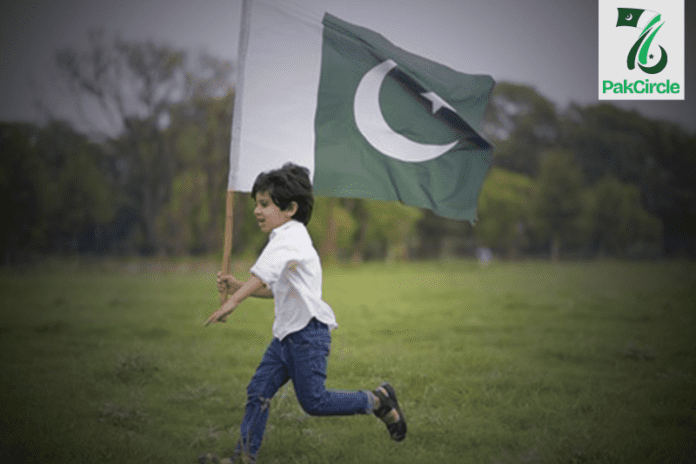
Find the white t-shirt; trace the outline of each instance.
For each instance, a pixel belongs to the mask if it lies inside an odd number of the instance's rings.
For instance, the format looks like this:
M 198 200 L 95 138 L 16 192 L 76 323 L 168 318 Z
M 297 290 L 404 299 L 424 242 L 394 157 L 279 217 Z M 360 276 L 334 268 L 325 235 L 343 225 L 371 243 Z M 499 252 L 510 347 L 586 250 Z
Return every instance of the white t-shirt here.
M 337 327 L 335 316 L 331 307 L 322 300 L 322 272 L 320 260 L 304 224 L 295 220 L 291 220 L 272 230 L 270 234 L 269 241 L 250 271 L 254 275 L 261 279 L 272 291 L 275 304 L 275 318 L 272 330 L 274 337 L 282 340 L 285 336 L 303 329 L 313 317 L 324 323 L 332 330 Z

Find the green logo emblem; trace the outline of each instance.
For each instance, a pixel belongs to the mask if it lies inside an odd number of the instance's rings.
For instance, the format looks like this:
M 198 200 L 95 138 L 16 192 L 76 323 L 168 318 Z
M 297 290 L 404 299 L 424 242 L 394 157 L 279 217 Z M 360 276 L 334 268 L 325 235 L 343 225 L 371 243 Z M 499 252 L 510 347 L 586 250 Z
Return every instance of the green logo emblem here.
M 663 47 L 659 46 L 661 56 L 655 65 L 650 64 L 655 61 L 655 57 L 649 50 L 653 40 L 658 31 L 663 27 L 664 21 L 661 22 L 661 15 L 655 11 L 629 8 L 618 8 L 618 16 L 617 27 L 624 26 L 634 27 L 642 30 L 640 36 L 628 53 L 627 62 L 627 66 L 629 70 L 633 70 L 637 64 L 645 73 L 652 74 L 656 74 L 662 71 L 665 67 L 667 63 L 667 53 Z

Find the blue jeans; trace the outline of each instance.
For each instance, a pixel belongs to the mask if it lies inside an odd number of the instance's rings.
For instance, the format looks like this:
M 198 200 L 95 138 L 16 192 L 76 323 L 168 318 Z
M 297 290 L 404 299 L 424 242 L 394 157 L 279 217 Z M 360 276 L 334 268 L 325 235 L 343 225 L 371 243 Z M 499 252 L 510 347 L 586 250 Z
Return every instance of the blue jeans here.
M 373 411 L 367 394 L 363 391 L 326 390 L 325 386 L 327 363 L 331 341 L 330 331 L 327 326 L 313 318 L 304 328 L 299 331 L 288 335 L 281 341 L 274 338 L 268 347 L 261 362 L 247 388 L 247 399 L 245 415 L 242 422 L 240 441 L 237 445 L 237 453 L 242 450 L 253 457 L 257 455 L 264 433 L 269 412 L 270 401 L 276 393 L 288 380 L 292 379 L 297 399 L 306 413 L 313 416 L 367 414 Z

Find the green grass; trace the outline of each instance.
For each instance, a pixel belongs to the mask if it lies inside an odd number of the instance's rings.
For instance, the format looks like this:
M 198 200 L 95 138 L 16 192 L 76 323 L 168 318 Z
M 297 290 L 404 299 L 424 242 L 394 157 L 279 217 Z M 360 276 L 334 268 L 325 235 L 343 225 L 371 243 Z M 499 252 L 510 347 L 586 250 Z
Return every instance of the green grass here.
M 409 436 L 402 444 L 391 443 L 384 425 L 371 416 L 314 418 L 302 413 L 289 383 L 274 399 L 259 463 L 696 463 L 696 266 L 692 263 L 566 263 L 555 266 L 544 262 L 497 263 L 485 269 L 470 261 L 398 265 L 369 264 L 353 268 L 332 268 L 325 271 L 324 298 L 334 307 L 340 326 L 333 334 L 327 387 L 345 389 L 371 388 L 388 379 L 397 390 L 409 422 Z M 209 451 L 221 455 L 231 453 L 243 412 L 247 385 L 271 337 L 272 303 L 267 300 L 248 300 L 222 325 L 203 328 L 203 320 L 218 306 L 213 273 L 120 274 L 110 271 L 76 271 L 36 274 L 0 273 L 0 458 L 8 463 L 194 463 L 198 454 Z

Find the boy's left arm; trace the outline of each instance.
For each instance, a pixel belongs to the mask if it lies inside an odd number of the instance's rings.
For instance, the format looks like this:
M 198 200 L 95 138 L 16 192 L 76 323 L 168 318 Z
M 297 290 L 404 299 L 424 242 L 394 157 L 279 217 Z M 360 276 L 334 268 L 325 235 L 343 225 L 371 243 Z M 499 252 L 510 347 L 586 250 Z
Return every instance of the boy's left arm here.
M 226 317 L 245 299 L 264 287 L 263 281 L 254 275 L 253 275 L 244 283 L 223 303 L 221 307 L 208 318 L 205 324 L 206 326 L 212 323 L 221 322 L 226 322 Z

